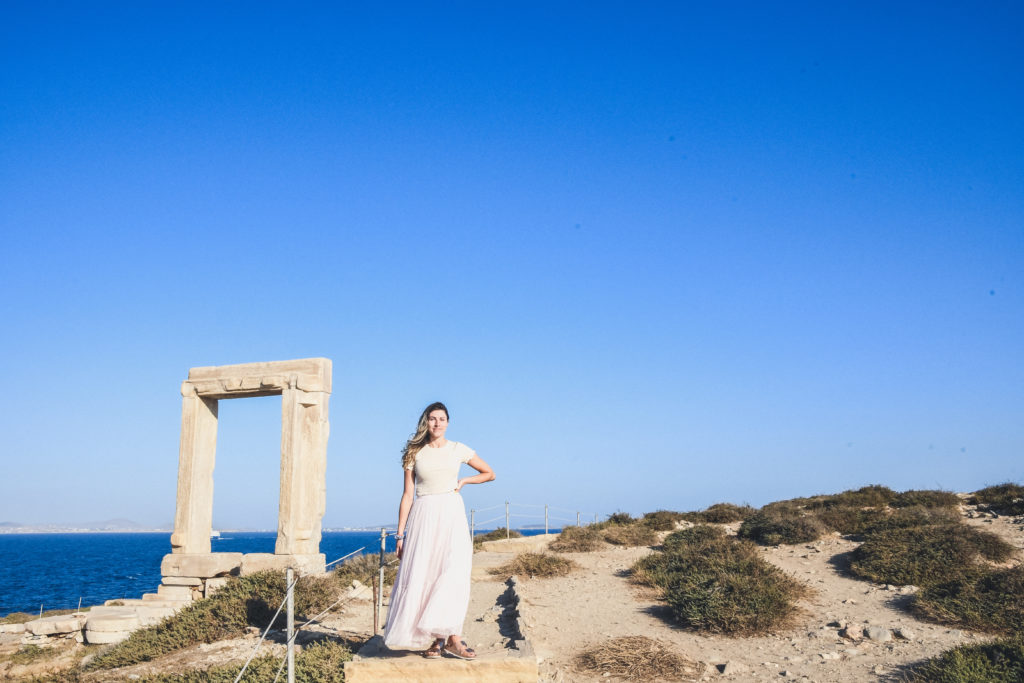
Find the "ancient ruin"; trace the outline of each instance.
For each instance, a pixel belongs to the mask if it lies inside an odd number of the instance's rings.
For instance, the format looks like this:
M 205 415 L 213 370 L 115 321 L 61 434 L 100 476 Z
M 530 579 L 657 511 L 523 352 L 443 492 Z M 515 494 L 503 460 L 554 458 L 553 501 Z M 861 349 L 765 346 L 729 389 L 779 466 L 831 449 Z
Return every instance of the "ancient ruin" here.
M 175 521 L 171 539 L 172 553 L 165 556 L 160 568 L 165 581 L 159 590 L 206 593 L 208 580 L 234 573 L 246 574 L 261 570 L 291 567 L 304 574 L 325 572 L 325 556 L 319 552 L 322 518 L 325 511 L 325 489 L 326 447 L 329 433 L 328 402 L 331 390 L 331 360 L 324 358 L 306 359 L 192 368 L 182 386 L 182 421 Z M 274 554 L 212 553 L 211 546 L 213 487 L 219 400 L 282 395 L 281 473 L 277 540 Z

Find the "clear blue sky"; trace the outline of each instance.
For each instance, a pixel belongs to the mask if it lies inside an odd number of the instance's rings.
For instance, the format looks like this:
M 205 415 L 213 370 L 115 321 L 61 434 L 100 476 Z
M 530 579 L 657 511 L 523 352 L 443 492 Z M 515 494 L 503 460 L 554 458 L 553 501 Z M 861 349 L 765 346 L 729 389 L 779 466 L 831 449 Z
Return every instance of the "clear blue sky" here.
M 156 525 L 173 518 L 180 412 L 179 386 L 189 367 L 326 355 L 334 361 L 326 525 L 393 522 L 401 486 L 399 450 L 425 404 L 443 399 L 453 411 L 449 437 L 468 443 L 494 466 L 499 480 L 465 492 L 469 508 L 511 501 L 599 512 L 702 508 L 716 501 L 763 502 L 866 485 L 965 490 L 1024 477 L 1024 13 L 1020 3 L 588 3 L 388 4 L 382 7 L 265 3 L 4 3 L 0 11 L 0 351 L 3 478 L 0 520 L 41 523 L 125 517 Z M 272 527 L 276 524 L 280 400 L 222 401 L 215 506 L 218 526 Z

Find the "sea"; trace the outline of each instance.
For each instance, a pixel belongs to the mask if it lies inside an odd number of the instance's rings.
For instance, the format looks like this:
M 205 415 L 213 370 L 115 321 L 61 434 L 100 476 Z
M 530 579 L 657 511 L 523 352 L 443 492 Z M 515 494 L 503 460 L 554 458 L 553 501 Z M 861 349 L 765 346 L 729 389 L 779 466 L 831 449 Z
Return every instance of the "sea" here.
M 161 581 L 160 566 L 163 556 L 171 551 L 170 534 L 166 532 L 138 533 L 91 533 L 0 534 L 0 616 L 13 612 L 37 613 L 41 610 L 72 609 L 82 606 L 102 605 L 105 600 L 142 597 L 144 593 L 155 593 Z M 328 531 L 323 533 L 320 548 L 329 563 L 360 549 L 366 553 L 377 553 L 380 546 L 380 535 L 378 531 Z M 221 536 L 211 540 L 213 552 L 273 553 L 277 532 L 239 532 L 223 531 Z M 525 536 L 543 533 L 543 529 L 520 529 Z M 386 551 L 394 551 L 394 540 L 388 537 Z

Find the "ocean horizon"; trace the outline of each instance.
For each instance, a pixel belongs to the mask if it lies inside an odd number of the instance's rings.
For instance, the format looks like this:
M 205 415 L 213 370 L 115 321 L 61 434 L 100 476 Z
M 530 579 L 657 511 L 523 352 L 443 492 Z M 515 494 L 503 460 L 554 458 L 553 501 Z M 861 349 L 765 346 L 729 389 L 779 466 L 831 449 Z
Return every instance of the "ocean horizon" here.
M 143 594 L 156 592 L 161 581 L 160 564 L 163 556 L 171 552 L 169 531 L 73 531 L 66 532 L 1 533 L 0 541 L 0 617 L 13 612 L 37 613 L 43 611 L 102 605 L 108 599 L 141 598 Z M 370 530 L 323 531 L 320 548 L 328 563 L 361 549 L 360 554 L 378 552 L 380 544 L 380 527 Z M 221 531 L 220 537 L 211 540 L 212 552 L 273 553 L 277 531 Z M 525 527 L 517 530 L 526 535 L 543 534 L 543 529 Z M 388 536 L 386 547 L 387 552 L 394 551 L 394 539 Z M 492 529 L 477 529 L 477 534 L 488 532 Z

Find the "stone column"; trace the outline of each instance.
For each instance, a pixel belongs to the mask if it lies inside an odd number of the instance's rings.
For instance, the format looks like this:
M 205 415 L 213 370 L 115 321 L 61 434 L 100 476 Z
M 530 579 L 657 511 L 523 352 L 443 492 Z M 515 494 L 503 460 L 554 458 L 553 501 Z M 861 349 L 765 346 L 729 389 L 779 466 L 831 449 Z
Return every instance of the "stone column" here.
M 194 388 L 187 382 L 183 385 L 182 424 L 179 457 L 179 468 L 174 531 L 171 537 L 172 553 L 197 554 L 211 552 L 210 534 L 212 527 L 213 488 L 218 412 L 218 400 L 199 397 Z
M 329 392 L 302 390 L 293 376 L 282 394 L 281 486 L 279 504 L 279 524 L 275 550 L 276 555 L 310 555 L 319 554 L 322 518 L 325 512 L 326 500 L 326 449 L 329 429 L 328 418 Z

